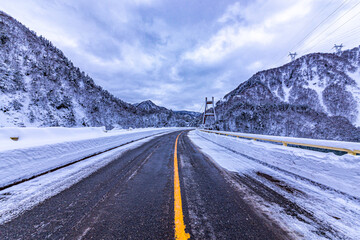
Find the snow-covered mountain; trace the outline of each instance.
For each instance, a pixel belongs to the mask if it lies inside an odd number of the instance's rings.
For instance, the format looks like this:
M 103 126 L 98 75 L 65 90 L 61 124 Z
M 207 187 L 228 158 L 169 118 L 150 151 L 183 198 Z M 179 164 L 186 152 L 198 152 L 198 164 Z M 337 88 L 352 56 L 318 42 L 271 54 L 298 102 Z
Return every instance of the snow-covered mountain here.
M 140 103 L 134 104 L 138 111 L 139 116 L 142 116 L 143 121 L 146 126 L 152 126 L 153 123 L 156 123 L 161 126 L 168 126 L 168 123 L 171 123 L 171 125 L 183 127 L 188 126 L 195 126 L 199 123 L 197 121 L 201 114 L 199 113 L 187 111 L 174 111 L 155 105 L 151 100 L 147 100 Z
M 109 128 L 115 127 L 184 126 L 193 124 L 194 116 L 190 115 L 179 115 L 165 108 L 158 107 L 150 111 L 151 103 L 142 103 L 137 106 L 127 103 L 115 97 L 107 91 L 96 85 L 92 79 L 69 61 L 60 50 L 53 46 L 51 42 L 35 34 L 13 18 L 0 11 L 0 126 L 105 126 Z
M 150 113 L 162 112 L 167 111 L 167 109 L 163 107 L 161 107 L 155 104 L 150 100 L 148 100 L 135 104 L 134 105 L 136 108 L 145 112 Z
M 339 140 L 360 141 L 360 49 L 358 47 L 353 49 L 345 51 L 338 55 L 329 53 L 317 53 L 309 54 L 280 67 L 259 72 L 233 90 L 217 103 L 216 108 L 219 117 L 218 128 L 226 130 L 286 136 L 308 137 Z

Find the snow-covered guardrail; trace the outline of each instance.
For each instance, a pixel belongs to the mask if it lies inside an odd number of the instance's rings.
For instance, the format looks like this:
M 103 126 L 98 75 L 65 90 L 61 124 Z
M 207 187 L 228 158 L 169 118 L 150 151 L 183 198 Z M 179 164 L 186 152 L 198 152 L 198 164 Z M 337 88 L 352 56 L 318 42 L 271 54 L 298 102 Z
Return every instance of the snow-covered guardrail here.
M 263 135 L 243 133 L 221 131 L 199 130 L 204 132 L 213 133 L 221 135 L 230 136 L 247 139 L 279 143 L 285 146 L 291 145 L 294 146 L 302 146 L 314 148 L 332 150 L 336 151 L 345 152 L 349 154 L 354 155 L 360 154 L 360 143 L 352 142 L 326 140 L 303 138 L 286 137 L 267 135 Z

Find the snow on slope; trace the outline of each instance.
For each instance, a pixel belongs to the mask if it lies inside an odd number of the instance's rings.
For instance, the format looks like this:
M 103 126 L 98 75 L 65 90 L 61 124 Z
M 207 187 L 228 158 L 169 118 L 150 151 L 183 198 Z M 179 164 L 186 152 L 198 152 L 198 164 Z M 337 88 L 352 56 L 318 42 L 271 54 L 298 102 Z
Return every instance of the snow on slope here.
M 150 102 L 145 103 L 144 106 L 136 107 L 121 100 L 99 86 L 95 84 L 94 80 L 76 66 L 57 48 L 49 41 L 39 36 L 5 13 L 0 10 L 0 127 L 41 127 L 56 126 L 75 127 L 106 126 L 109 130 L 116 126 L 125 128 L 132 127 L 155 127 L 188 126 L 193 123 L 196 116 L 189 114 L 180 114 L 162 107 L 157 106 Z
M 351 155 L 337 156 L 332 153 L 323 153 L 307 150 L 294 148 L 219 135 L 192 130 L 189 134 L 190 139 L 206 154 L 219 165 L 231 172 L 237 173 L 241 176 L 252 178 L 278 193 L 291 202 L 290 211 L 278 202 L 270 202 L 259 196 L 249 193 L 250 202 L 255 203 L 271 217 L 287 227 L 289 231 L 294 232 L 302 239 L 360 239 L 360 221 L 360 190 L 358 186 L 360 179 L 360 157 Z M 259 175 L 271 176 L 275 180 L 274 182 Z M 309 219 L 304 213 L 306 210 L 314 219 Z M 298 213 L 294 206 L 299 206 L 303 211 Z M 279 187 L 279 183 L 283 184 L 287 189 Z M 293 192 L 288 191 L 293 188 Z
M 347 86 L 347 91 L 352 92 L 355 99 L 358 104 L 357 105 L 357 111 L 359 114 L 355 123 L 355 126 L 360 126 L 360 68 L 359 70 L 354 72 L 354 73 L 349 72 L 348 74 L 351 78 L 355 80 L 357 84 L 356 86 Z
M 306 137 L 322 139 L 328 139 L 359 142 L 360 136 L 360 46 L 343 52 L 339 55 L 327 53 L 314 53 L 308 54 L 282 66 L 258 72 L 224 97 L 224 101 L 219 101 L 216 105 L 216 110 L 218 117 L 217 128 L 223 130 L 283 136 Z

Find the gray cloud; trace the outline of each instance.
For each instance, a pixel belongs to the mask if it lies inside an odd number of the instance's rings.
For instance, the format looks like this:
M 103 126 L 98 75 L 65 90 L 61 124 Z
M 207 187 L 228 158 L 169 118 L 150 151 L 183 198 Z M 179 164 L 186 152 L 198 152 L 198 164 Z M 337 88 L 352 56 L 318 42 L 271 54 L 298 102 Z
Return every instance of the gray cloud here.
M 340 19 L 342 15 L 356 4 L 356 0 L 349 1 L 325 23 L 312 33 L 306 41 L 296 46 L 299 41 L 344 1 L 313 0 L 258 0 L 254 1 L 244 0 L 209 1 L 175 0 L 170 1 L 160 0 L 106 0 L 102 1 L 92 0 L 14 0 L 10 1 L 0 0 L 0 9 L 11 15 L 39 34 L 49 39 L 67 55 L 75 64 L 94 78 L 95 82 L 123 100 L 133 103 L 151 99 L 156 103 L 175 110 L 185 109 L 198 111 L 205 96 L 214 96 L 218 99 L 260 70 L 281 65 L 287 61 L 288 51 L 296 51 L 301 55 L 314 51 L 330 51 L 335 42 L 342 42 L 349 48 L 359 45 L 359 32 L 348 32 L 357 26 L 358 18 L 354 18 L 333 34 L 329 34 L 359 11 L 359 6 Z M 316 38 L 327 26 L 329 29 Z M 342 37 L 342 33 L 350 36 L 346 38 Z

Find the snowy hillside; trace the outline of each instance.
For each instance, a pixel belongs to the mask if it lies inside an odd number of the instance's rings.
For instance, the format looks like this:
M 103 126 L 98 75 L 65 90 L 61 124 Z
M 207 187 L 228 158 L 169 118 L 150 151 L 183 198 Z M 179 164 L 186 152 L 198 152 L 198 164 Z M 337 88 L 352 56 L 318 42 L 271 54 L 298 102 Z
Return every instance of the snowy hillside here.
M 142 118 L 145 127 L 164 126 L 168 127 L 169 126 L 176 126 L 180 127 L 195 126 L 198 124 L 198 118 L 200 115 L 200 113 L 185 111 L 174 111 L 155 105 L 151 100 L 147 100 L 137 104 L 133 104 L 136 106 L 138 115 Z
M 0 11 L 0 126 L 64 126 L 68 127 L 81 126 L 104 126 L 108 128 L 117 127 L 146 127 L 175 126 L 179 125 L 186 126 L 193 123 L 193 116 L 174 115 L 165 119 L 170 121 L 162 121 L 164 115 L 162 110 L 149 113 L 146 109 L 138 108 L 115 97 L 105 90 L 95 84 L 93 80 L 68 60 L 60 50 L 56 48 L 47 40 L 38 36 L 20 23 L 6 14 Z M 167 116 L 173 112 L 163 108 L 168 111 Z M 150 116 L 150 120 L 143 116 Z
M 281 67 L 258 72 L 247 81 L 241 84 L 234 90 L 226 95 L 223 101 L 217 103 L 216 109 L 220 120 L 218 126 L 221 130 L 226 130 L 275 135 L 318 138 L 355 141 L 360 141 L 360 59 L 359 48 L 343 51 L 340 55 L 325 53 L 315 53 L 304 56 Z
M 137 109 L 142 110 L 145 112 L 149 112 L 147 113 L 154 112 L 167 111 L 167 109 L 163 107 L 158 106 L 155 104 L 150 100 L 147 100 L 140 103 L 135 104 L 133 105 L 137 107 Z

